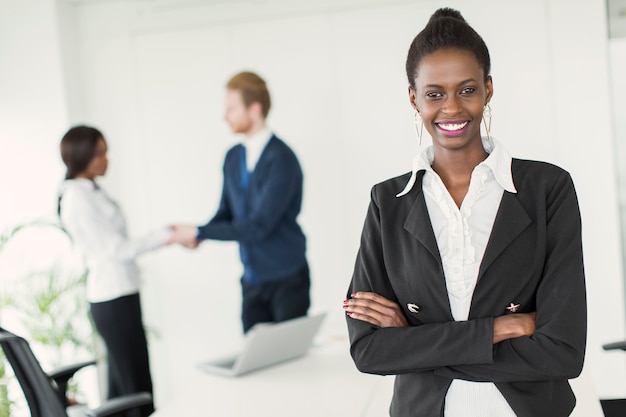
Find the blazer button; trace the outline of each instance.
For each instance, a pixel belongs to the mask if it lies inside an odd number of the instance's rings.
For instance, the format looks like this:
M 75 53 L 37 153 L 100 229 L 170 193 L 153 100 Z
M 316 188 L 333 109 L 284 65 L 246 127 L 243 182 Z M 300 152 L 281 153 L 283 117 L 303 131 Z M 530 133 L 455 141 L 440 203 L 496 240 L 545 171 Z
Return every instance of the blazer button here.
M 510 305 L 505 309 L 507 310 L 511 313 L 515 313 L 519 310 L 520 306 L 520 304 L 518 304 L 510 303 Z

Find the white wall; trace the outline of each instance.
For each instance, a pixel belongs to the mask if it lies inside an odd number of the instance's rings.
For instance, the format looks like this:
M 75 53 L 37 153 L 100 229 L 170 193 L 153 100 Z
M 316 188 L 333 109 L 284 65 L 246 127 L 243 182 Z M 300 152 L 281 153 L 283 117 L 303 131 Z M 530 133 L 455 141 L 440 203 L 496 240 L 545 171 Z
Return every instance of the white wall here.
M 626 395 L 625 357 L 601 351 L 600 344 L 624 338 L 624 305 L 618 211 L 610 113 L 605 6 L 603 0 L 447 1 L 328 0 L 313 2 L 286 0 L 213 2 L 157 1 L 106 1 L 65 5 L 63 50 L 70 122 L 92 123 L 102 129 L 110 144 L 110 173 L 103 184 L 123 205 L 134 235 L 168 222 L 205 222 L 215 211 L 221 186 L 221 164 L 225 150 L 236 142 L 222 120 L 223 84 L 233 73 L 250 68 L 266 78 L 275 102 L 268 122 L 299 154 L 305 173 L 305 198 L 301 221 L 308 238 L 313 287 L 313 309 L 330 311 L 324 334 L 344 336 L 345 328 L 341 304 L 351 273 L 371 184 L 407 171 L 416 148 L 403 65 L 410 41 L 438 6 L 458 7 L 486 41 L 492 54 L 495 95 L 493 101 L 493 131 L 514 156 L 555 162 L 571 172 L 578 190 L 583 218 L 590 318 L 587 362 L 600 396 Z M 241 272 L 234 243 L 205 242 L 197 252 L 172 247 L 145 256 L 141 262 L 147 280 L 143 296 L 147 324 L 154 329 L 151 348 L 157 402 L 166 402 L 181 391 L 194 364 L 236 345 L 240 337 L 238 276 Z
M 59 156 L 59 139 L 69 124 L 67 92 L 59 32 L 59 18 L 66 10 L 49 0 L 34 0 L 22 1 L 0 0 L 0 148 L 0 234 L 4 234 L 17 225 L 41 221 L 56 221 L 57 190 L 64 173 L 63 165 Z M 10 296 L 18 303 L 40 290 L 42 271 L 49 271 L 53 268 L 74 278 L 82 273 L 82 265 L 72 257 L 68 239 L 56 229 L 44 226 L 30 228 L 17 234 L 0 250 L 0 296 Z M 0 323 L 19 334 L 25 335 L 24 322 L 20 323 L 20 311 L 3 310 Z M 83 372 L 78 376 L 84 395 L 96 400 L 98 396 L 95 389 L 96 373 L 94 368 Z M 36 341 L 32 346 L 46 370 L 58 365 L 59 357 L 49 355 Z M 61 352 L 67 360 L 87 360 L 86 352 Z M 84 334 L 89 325 L 82 317 L 72 323 L 77 330 L 76 334 Z M 19 395 L 11 398 L 19 401 Z M 27 304 L 32 308 L 35 302 Z
M 609 69 L 611 84 L 611 88 L 610 95 L 612 99 L 612 109 L 614 132 L 614 146 L 613 151 L 603 152 L 607 154 L 613 153 L 612 156 L 616 164 L 616 168 L 618 192 L 617 196 L 621 223 L 622 237 L 622 254 L 626 253 L 625 249 L 626 235 L 626 164 L 623 162 L 626 161 L 626 119 L 624 116 L 626 113 L 626 80 L 623 75 L 626 74 L 626 37 L 610 39 L 609 49 L 610 63 Z M 612 358 L 613 363 L 621 364 L 621 351 L 612 351 L 611 356 L 618 355 Z M 622 265 L 626 265 L 626 260 L 623 256 L 622 261 Z M 608 291 L 608 286 L 602 287 L 604 291 Z M 612 321 L 612 316 L 608 320 Z
M 58 153 L 58 141 L 68 122 L 62 72 L 56 8 L 53 2 L 45 0 L 32 0 L 25 2 L 0 0 L 0 55 L 2 62 L 0 73 L 0 192 L 3 202 L 0 206 L 0 231 L 9 225 L 39 217 L 43 213 L 49 214 L 54 211 L 56 191 L 62 171 L 62 165 Z
M 611 82 L 612 87 L 611 92 L 615 144 L 615 157 L 617 164 L 618 183 L 621 212 L 621 217 L 626 223 L 626 164 L 619 164 L 619 161 L 626 161 L 626 120 L 623 116 L 626 112 L 626 80 L 623 75 L 626 73 L 626 37 L 611 39 L 610 44 L 610 60 L 611 64 L 610 68 Z
M 0 55 L 2 62 L 0 69 L 0 195 L 2 199 L 0 206 L 0 235 L 6 233 L 16 225 L 54 216 L 57 188 L 63 171 L 58 153 L 58 140 L 68 121 L 65 105 L 66 101 L 62 76 L 56 9 L 54 3 L 49 1 L 14 2 L 7 0 L 0 0 Z M 42 248 L 47 238 L 55 242 L 54 234 L 44 234 L 44 242 L 26 242 L 22 245 L 8 245 L 0 255 L 0 295 L 9 294 L 8 282 L 23 269 L 24 263 L 33 262 L 40 265 L 35 258 L 39 253 L 33 247 Z M 18 250 L 22 259 L 17 259 L 5 253 Z

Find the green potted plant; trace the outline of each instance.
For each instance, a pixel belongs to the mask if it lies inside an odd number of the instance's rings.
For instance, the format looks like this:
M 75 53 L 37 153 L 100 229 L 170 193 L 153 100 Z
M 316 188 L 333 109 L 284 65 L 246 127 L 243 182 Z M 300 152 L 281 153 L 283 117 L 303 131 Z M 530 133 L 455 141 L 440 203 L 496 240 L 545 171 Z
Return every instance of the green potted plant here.
M 87 313 L 88 309 L 84 294 L 87 272 L 81 264 L 77 267 L 70 251 L 63 250 L 72 247 L 69 238 L 61 226 L 53 222 L 39 221 L 20 225 L 0 235 L 0 264 L 13 262 L 11 269 L 14 273 L 0 285 L 3 290 L 0 294 L 0 322 L 9 321 L 20 327 L 20 332 L 29 342 L 44 367 L 48 369 L 76 362 L 77 358 L 93 359 L 94 355 L 94 329 Z M 12 409 L 18 406 L 11 389 L 11 378 L 7 371 L 6 361 L 0 356 L 0 417 L 10 417 Z M 74 382 L 67 391 L 75 395 L 80 391 Z M 46 240 L 56 242 L 46 244 L 39 248 L 32 242 Z M 21 256 L 23 265 L 15 267 L 16 258 Z M 48 258 L 48 264 L 32 261 L 36 259 Z M 3 279 L 11 274 L 2 274 Z

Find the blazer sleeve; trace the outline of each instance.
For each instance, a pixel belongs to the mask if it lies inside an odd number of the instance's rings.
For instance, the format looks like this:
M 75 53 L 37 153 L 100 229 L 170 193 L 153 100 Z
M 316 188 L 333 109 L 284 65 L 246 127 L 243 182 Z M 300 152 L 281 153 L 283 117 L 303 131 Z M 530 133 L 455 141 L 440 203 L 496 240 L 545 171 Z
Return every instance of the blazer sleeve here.
M 537 328 L 533 336 L 506 340 L 494 346 L 492 364 L 470 364 L 451 366 L 437 370 L 436 374 L 443 376 L 474 381 L 508 382 L 571 378 L 577 377 L 582 369 L 586 340 L 586 295 L 581 233 L 581 221 L 578 203 L 573 183 L 570 176 L 565 172 L 555 182 L 547 195 L 546 232 L 546 259 L 541 280 L 536 295 Z
M 264 240 L 274 229 L 284 215 L 289 206 L 302 186 L 302 177 L 297 159 L 284 155 L 277 155 L 271 162 L 266 180 L 259 192 L 254 195 L 253 204 L 245 219 L 238 219 L 226 214 L 226 202 L 224 195 L 217 215 L 207 224 L 199 228 L 199 235 L 200 239 L 234 240 L 244 243 L 257 243 Z
M 485 318 L 458 322 L 451 320 L 438 323 L 423 324 L 413 322 L 412 326 L 399 328 L 381 328 L 346 316 L 350 340 L 350 351 L 356 366 L 362 372 L 378 374 L 402 374 L 435 369 L 445 366 L 468 364 L 488 364 L 492 362 L 493 331 L 493 318 Z M 348 298 L 355 291 L 369 291 L 377 293 L 391 300 L 398 302 L 386 271 L 384 256 L 384 246 L 381 231 L 381 215 L 378 202 L 377 188 L 374 187 L 364 226 L 354 271 L 348 291 Z

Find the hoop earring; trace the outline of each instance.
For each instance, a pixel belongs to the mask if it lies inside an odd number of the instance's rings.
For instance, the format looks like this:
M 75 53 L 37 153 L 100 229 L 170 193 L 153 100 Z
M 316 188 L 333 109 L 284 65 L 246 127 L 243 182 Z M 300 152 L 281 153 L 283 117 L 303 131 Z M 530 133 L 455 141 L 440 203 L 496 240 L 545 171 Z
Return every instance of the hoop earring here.
M 422 140 L 423 128 L 424 126 L 423 121 L 418 111 L 416 109 L 414 117 L 414 125 L 416 132 L 416 133 L 418 140 L 418 146 L 422 147 L 421 146 Z
M 491 127 L 491 122 L 492 114 L 491 109 L 489 104 L 486 104 L 483 111 L 483 121 L 485 128 L 488 140 L 491 141 L 490 131 Z

